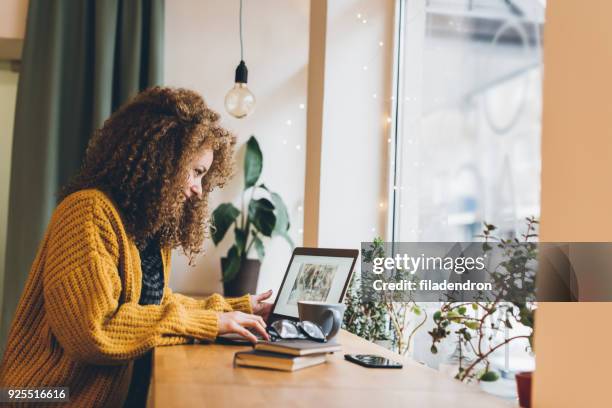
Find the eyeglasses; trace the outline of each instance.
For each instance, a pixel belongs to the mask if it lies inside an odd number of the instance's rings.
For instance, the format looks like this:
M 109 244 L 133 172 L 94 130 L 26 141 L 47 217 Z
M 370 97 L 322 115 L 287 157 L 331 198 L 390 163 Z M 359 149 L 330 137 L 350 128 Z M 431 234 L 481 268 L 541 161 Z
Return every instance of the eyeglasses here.
M 320 342 L 326 342 L 327 338 L 322 329 L 318 324 L 310 321 L 302 321 L 296 322 L 285 319 L 281 319 L 273 322 L 267 329 L 267 331 L 270 336 L 272 341 L 277 341 L 283 339 L 308 339 Z

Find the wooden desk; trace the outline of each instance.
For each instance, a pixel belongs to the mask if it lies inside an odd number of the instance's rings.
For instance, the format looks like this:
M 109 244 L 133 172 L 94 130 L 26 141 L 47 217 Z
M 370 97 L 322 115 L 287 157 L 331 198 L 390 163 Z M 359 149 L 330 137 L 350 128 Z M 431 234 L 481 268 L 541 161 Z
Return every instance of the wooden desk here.
M 402 370 L 364 368 L 344 360 L 343 353 L 370 353 L 381 354 L 400 361 L 399 356 L 381 347 L 366 341 L 344 330 L 338 335 L 344 351 L 328 356 L 328 363 L 294 372 L 285 372 L 232 366 L 233 355 L 236 351 L 249 349 L 249 346 L 232 346 L 216 344 L 202 344 L 156 348 L 153 357 L 153 366 L 148 407 L 310 407 L 314 406 L 335 407 L 455 407 L 478 408 L 514 407 L 518 405 L 487 395 L 476 386 L 466 385 L 445 376 L 436 371 L 405 358 Z

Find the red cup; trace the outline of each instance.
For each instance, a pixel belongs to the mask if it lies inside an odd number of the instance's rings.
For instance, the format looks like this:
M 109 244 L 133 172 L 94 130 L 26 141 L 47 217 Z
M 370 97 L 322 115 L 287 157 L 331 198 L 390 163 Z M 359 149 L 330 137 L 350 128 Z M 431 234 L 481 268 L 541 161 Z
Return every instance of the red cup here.
M 533 372 L 520 372 L 516 374 L 516 379 L 519 402 L 520 407 L 526 408 L 530 408 L 531 404 L 532 373 Z

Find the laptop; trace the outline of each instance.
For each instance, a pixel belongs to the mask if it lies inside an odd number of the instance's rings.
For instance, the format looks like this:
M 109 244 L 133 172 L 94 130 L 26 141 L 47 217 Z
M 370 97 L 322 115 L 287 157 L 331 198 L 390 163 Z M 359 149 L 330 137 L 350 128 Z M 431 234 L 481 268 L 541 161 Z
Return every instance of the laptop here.
M 279 319 L 299 320 L 297 302 L 304 300 L 331 303 L 339 303 L 343 302 L 359 254 L 359 250 L 347 249 L 313 248 L 298 247 L 294 249 L 275 300 L 273 307 L 266 323 L 269 325 Z M 245 339 L 241 336 L 233 333 L 218 336 L 223 339 L 232 340 Z

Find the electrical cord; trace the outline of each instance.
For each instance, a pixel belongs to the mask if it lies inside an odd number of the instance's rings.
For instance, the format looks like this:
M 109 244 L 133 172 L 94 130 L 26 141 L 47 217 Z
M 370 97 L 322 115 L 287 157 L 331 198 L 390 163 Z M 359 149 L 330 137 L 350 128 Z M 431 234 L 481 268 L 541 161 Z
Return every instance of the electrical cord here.
M 243 33 L 242 16 L 243 4 L 243 0 L 240 0 L 239 17 L 239 29 L 240 45 L 240 49 L 241 61 L 243 61 L 244 60 L 243 55 Z

